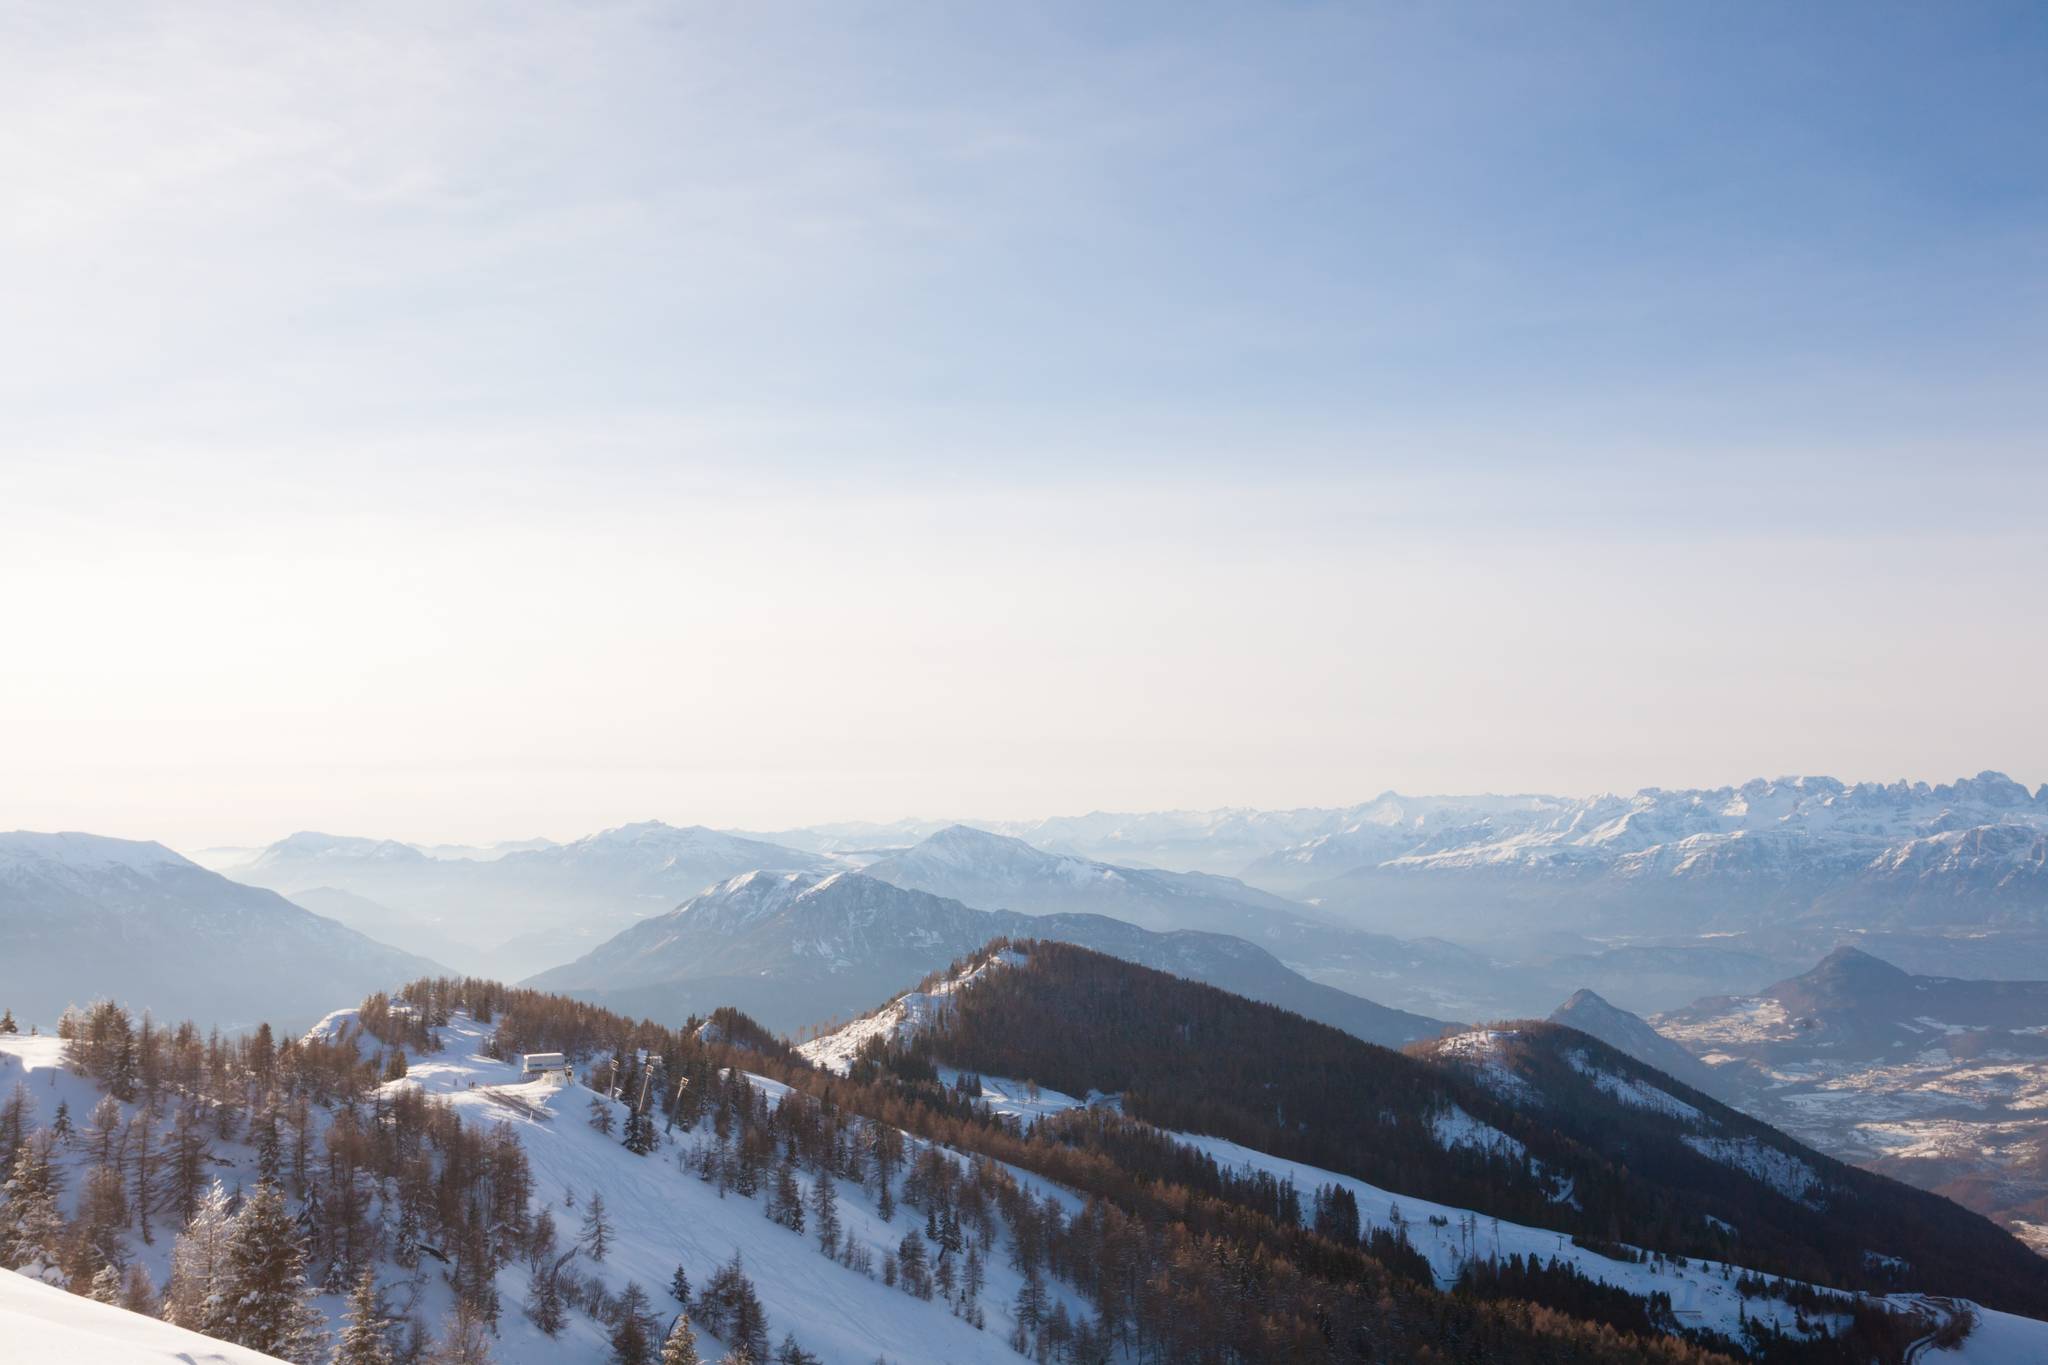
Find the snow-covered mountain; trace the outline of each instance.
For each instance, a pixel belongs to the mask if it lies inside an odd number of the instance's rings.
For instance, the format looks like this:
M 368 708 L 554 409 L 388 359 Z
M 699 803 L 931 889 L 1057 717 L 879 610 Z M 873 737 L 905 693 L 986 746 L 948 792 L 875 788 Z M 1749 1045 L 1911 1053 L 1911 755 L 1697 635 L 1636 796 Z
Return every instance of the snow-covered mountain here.
M 978 908 L 1014 910 L 1028 914 L 1089 913 L 1108 915 L 1154 930 L 1196 929 L 1259 938 L 1273 921 L 1320 923 L 1302 906 L 1222 876 L 1124 867 L 1075 856 L 1047 852 L 1019 839 L 959 824 L 937 832 L 910 849 L 865 866 L 868 877 L 954 899 Z
M 1247 876 L 1279 876 L 1325 906 L 1367 916 L 1377 928 L 1411 925 L 1480 929 L 1507 907 L 1543 907 L 1555 923 L 1651 931 L 1755 928 L 1791 914 L 1871 926 L 2048 923 L 2048 788 L 2034 793 L 1996 771 L 1951 783 L 1846 784 L 1825 776 L 1756 780 L 1737 787 L 1637 793 L 1564 802 L 1533 798 L 1524 809 L 1497 809 L 1480 820 L 1387 835 L 1382 827 L 1306 844 L 1249 869 Z M 1330 874 L 1322 881 L 1307 881 L 1297 870 L 1311 865 Z
M 157 844 L 78 833 L 0 833 L 0 1000 L 22 1020 L 52 1023 L 67 1004 L 86 1004 L 99 992 L 163 1016 L 187 1016 L 228 1027 L 246 1026 L 266 1017 L 286 1023 L 308 1019 L 308 1003 L 337 991 L 366 993 L 441 968 L 431 960 L 385 945 L 265 890 L 230 881 Z
M 401 842 L 300 833 L 280 841 L 226 875 L 288 894 L 317 887 L 344 891 L 397 915 L 417 919 L 438 943 L 453 943 L 467 950 L 455 967 L 515 978 L 587 950 L 638 918 L 667 910 L 706 887 L 753 868 L 829 871 L 835 864 L 820 855 L 711 830 L 646 821 L 603 831 L 568 843 L 505 849 L 492 858 L 443 857 Z M 363 924 L 388 933 L 386 919 Z
M 999 936 L 1022 935 L 1073 942 L 1287 1008 L 1390 1047 L 1441 1032 L 1443 1021 L 1385 1007 L 1302 977 L 1251 942 L 1196 930 L 1156 933 L 1101 915 L 1033 915 L 973 909 L 952 899 L 897 886 L 856 871 L 831 874 L 756 871 L 728 880 L 667 914 L 638 922 L 577 961 L 541 973 L 526 984 L 596 1000 L 616 1009 L 671 1020 L 732 1003 L 772 1028 L 787 1030 L 846 1017 Z

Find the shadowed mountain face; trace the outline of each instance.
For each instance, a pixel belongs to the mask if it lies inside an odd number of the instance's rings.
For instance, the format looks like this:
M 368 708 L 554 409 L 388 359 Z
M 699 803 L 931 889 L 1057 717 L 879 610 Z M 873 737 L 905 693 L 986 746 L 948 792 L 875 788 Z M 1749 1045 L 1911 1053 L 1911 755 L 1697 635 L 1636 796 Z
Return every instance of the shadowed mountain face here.
M 67 1004 L 86 1004 L 102 994 L 161 1017 L 188 1017 L 229 1030 L 267 1019 L 286 1026 L 313 1022 L 328 998 L 381 990 L 427 971 L 445 970 L 428 959 L 385 945 L 265 890 L 234 883 L 156 844 L 87 835 L 0 833 L 0 1000 L 24 1022 L 52 1023 Z
M 666 914 L 637 923 L 578 960 L 539 974 L 527 984 L 670 1020 L 732 1003 L 773 1028 L 789 1030 L 856 1013 L 997 936 L 1025 933 L 1056 937 L 1265 1000 L 1376 1042 L 1395 1045 L 1441 1032 L 1442 1021 L 1393 1010 L 1300 977 L 1259 947 L 1228 936 L 1190 931 L 1160 934 L 1095 914 L 1034 916 L 976 910 L 953 900 L 895 886 L 858 873 L 816 874 L 753 872 L 734 878 Z
M 1998 1220 L 2038 1248 L 2048 1252 L 2048 982 L 1971 980 L 1911 974 L 1864 951 L 1844 947 L 1811 969 L 1750 996 L 1712 997 L 1655 1018 L 1658 1031 L 1714 1064 L 1714 1073 L 1734 1102 L 1823 1149 L 1949 1196 Z

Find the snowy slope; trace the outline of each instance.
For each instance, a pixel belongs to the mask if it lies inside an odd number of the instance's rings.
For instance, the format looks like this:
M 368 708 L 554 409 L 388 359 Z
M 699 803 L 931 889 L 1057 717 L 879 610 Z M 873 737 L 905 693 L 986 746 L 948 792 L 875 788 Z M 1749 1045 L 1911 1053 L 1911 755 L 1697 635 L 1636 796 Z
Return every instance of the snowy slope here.
M 577 1271 L 600 1276 L 614 1293 L 633 1280 L 648 1292 L 665 1322 L 676 1307 L 664 1291 L 679 1262 L 697 1285 L 739 1252 L 766 1308 L 772 1341 L 789 1334 L 832 1365 L 872 1365 L 879 1355 L 893 1361 L 1016 1362 L 1007 1340 L 1020 1278 L 1000 1252 L 987 1258 L 983 1331 L 969 1326 L 939 1301 L 920 1300 L 820 1255 L 813 1240 L 765 1219 L 762 1200 L 719 1191 L 680 1166 L 693 1135 L 677 1131 L 653 1155 L 638 1157 L 585 1122 L 593 1091 L 546 1081 L 522 1082 L 516 1067 L 480 1052 L 491 1029 L 458 1014 L 440 1033 L 444 1050 L 415 1059 L 407 1077 L 385 1088 L 414 1086 L 452 1101 L 466 1124 L 511 1124 L 533 1169 L 535 1210 L 549 1209 L 566 1243 L 574 1235 L 592 1194 L 601 1192 L 617 1234 L 604 1262 L 578 1257 Z M 493 1352 L 500 1365 L 557 1365 L 610 1358 L 604 1331 L 585 1314 L 572 1312 L 562 1336 L 547 1339 L 525 1316 L 526 1270 L 516 1263 L 499 1274 L 497 1288 L 505 1306 Z M 61 1101 L 78 1117 L 89 1113 L 100 1095 L 91 1082 L 62 1068 L 62 1046 L 55 1038 L 0 1035 L 0 1095 L 25 1078 L 38 1125 L 48 1125 Z M 904 1214 L 885 1224 L 860 1186 L 841 1180 L 839 1212 L 848 1234 L 872 1250 L 876 1264 L 912 1225 Z M 396 1267 L 386 1265 L 379 1279 L 394 1302 L 418 1292 L 418 1314 L 434 1328 L 451 1301 L 447 1286 L 429 1272 L 415 1291 Z M 241 1143 L 221 1143 L 218 1176 L 230 1190 L 255 1184 L 255 1154 Z M 161 1288 L 167 1273 L 172 1230 L 159 1222 L 154 1244 L 128 1247 Z M 357 1011 L 332 1011 L 315 1028 L 324 1037 L 347 1037 Z M 1079 1201 L 1037 1177 L 1015 1173 L 1026 1189 L 1075 1209 Z M 316 1301 L 331 1323 L 339 1322 L 342 1300 L 329 1293 Z M 71 1153 L 66 1190 L 76 1192 L 82 1153 Z M 700 1348 L 709 1360 L 722 1353 L 722 1344 L 700 1332 Z M 754 1083 L 778 1103 L 786 1088 L 758 1076 Z M 22 1357 L 20 1365 L 70 1359 L 61 1355 Z M 221 1359 L 238 1363 L 267 1359 L 244 1351 Z M 6 1352 L 7 1338 L 0 1335 L 0 1365 L 18 1365 Z M 926 1144 L 905 1138 L 912 1157 Z
M 0 1365 L 282 1365 L 277 1358 L 215 1340 L 156 1319 L 95 1302 L 7 1270 L 0 1270 Z
M 1023 954 L 1009 950 L 977 962 L 962 973 L 945 977 L 925 987 L 905 992 L 885 1006 L 837 1030 L 800 1045 L 797 1051 L 814 1065 L 845 1076 L 861 1050 L 873 1040 L 907 1041 L 925 1028 L 952 997 L 988 972 L 1023 961 Z
M 1007 1309 L 1022 1281 L 1000 1258 L 991 1258 L 984 1300 L 989 1326 L 977 1332 L 938 1304 L 915 1299 L 820 1256 L 811 1240 L 764 1219 L 760 1201 L 717 1191 L 677 1166 L 678 1143 L 642 1159 L 584 1122 L 591 1091 L 555 1088 L 548 1082 L 519 1083 L 515 1068 L 475 1052 L 489 1030 L 459 1017 L 445 1032 L 447 1050 L 414 1066 L 408 1081 L 452 1098 L 466 1120 L 512 1122 L 532 1164 L 538 1201 L 552 1208 L 558 1226 L 572 1233 L 591 1191 L 601 1191 L 618 1229 L 617 1245 L 600 1268 L 581 1262 L 583 1271 L 600 1270 L 615 1289 L 634 1279 L 658 1298 L 679 1260 L 697 1284 L 739 1251 L 758 1287 L 775 1341 L 788 1331 L 829 1362 L 867 1365 L 880 1354 L 896 1361 L 1016 1362 L 1007 1344 Z M 574 1359 L 602 1359 L 604 1348 L 593 1333 L 579 1353 L 563 1350 L 571 1334 L 551 1343 L 514 1311 L 506 1314 L 499 1357 L 507 1365 L 537 1365 Z M 908 1223 L 883 1224 L 859 1187 L 840 1181 L 840 1212 L 850 1234 L 880 1253 L 901 1237 Z M 509 1305 L 522 1301 L 524 1275 L 506 1272 L 499 1287 Z M 580 1209 L 566 1208 L 562 1196 L 573 1187 Z M 782 1087 L 756 1078 L 774 1099 Z M 592 1326 L 581 1318 L 572 1331 Z M 530 1104 L 546 1117 L 524 1112 Z

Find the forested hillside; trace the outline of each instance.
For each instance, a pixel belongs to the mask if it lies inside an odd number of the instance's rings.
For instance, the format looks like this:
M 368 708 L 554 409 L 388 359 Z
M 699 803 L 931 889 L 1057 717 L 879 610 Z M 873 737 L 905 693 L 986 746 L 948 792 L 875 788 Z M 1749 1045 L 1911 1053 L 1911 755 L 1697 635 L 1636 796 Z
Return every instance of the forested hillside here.
M 913 1062 L 935 1058 L 968 1070 L 1032 1078 L 1070 1093 L 1115 1092 L 1124 1113 L 1168 1129 L 1211 1134 L 1379 1185 L 1576 1235 L 1622 1240 L 1685 1256 L 1739 1257 L 1744 1265 L 1810 1280 L 1877 1291 L 1895 1288 L 1904 1262 L 1917 1289 L 1969 1295 L 2018 1312 L 2048 1315 L 2048 1283 L 2037 1257 L 2002 1230 L 1946 1200 L 1831 1160 L 1578 1032 L 1543 1023 L 1453 1036 L 1405 1056 L 1265 1005 L 1063 944 L 1032 942 L 1015 970 L 984 973 L 923 1031 L 897 1047 Z M 1769 1163 L 1811 1173 L 1811 1183 L 1793 1194 L 1729 1156 Z M 1467 1140 L 1475 1124 L 1510 1141 Z
M 1562 1258 L 1497 1220 L 1484 1251 L 1477 1214 L 1459 1214 L 1463 1251 L 1445 1263 L 1453 1210 L 1427 1200 L 1495 1171 L 1519 1197 L 1559 1192 L 1557 1171 L 1426 1160 L 1400 1116 L 1449 1097 L 1478 1132 L 1486 1096 L 1451 1070 L 1355 1043 L 1372 1065 L 1298 1029 L 1335 1030 L 1078 950 L 1031 943 L 899 1047 L 878 1036 L 849 1077 L 820 1070 L 736 1012 L 660 1025 L 566 998 L 474 980 L 427 980 L 338 1013 L 302 1039 L 157 1027 L 107 1003 L 66 1018 L 61 1038 L 0 1038 L 0 1063 L 23 1078 L 0 1108 L 0 1262 L 37 1278 L 288 1360 L 353 1364 L 612 1361 L 648 1365 L 678 1332 L 730 1362 L 1035 1359 L 1055 1362 L 1710 1361 L 1736 1351 L 1785 1362 L 1894 1359 L 1941 1320 L 1911 1303 L 1870 1300 L 1609 1243 Z M 1129 1112 L 1046 1104 L 1031 1118 L 993 1103 L 975 1075 L 938 1072 L 934 1052 L 988 1046 L 987 1027 L 1006 1019 L 1086 1043 L 1119 1028 L 1103 992 L 1140 991 L 1168 1024 L 1103 1054 Z M 1315 1066 L 1337 1084 L 1369 1083 L 1395 1177 L 1412 1177 L 1430 1252 L 1417 1250 L 1399 1216 L 1365 1219 L 1345 1177 L 1153 1127 L 1145 1112 L 1286 1148 L 1346 1112 L 1300 1087 Z M 1658 1284 L 1704 1287 L 1747 1313 L 1690 1327 Z M 1185 1046 L 1219 1054 L 1189 1071 L 1181 1100 L 1145 1076 L 1152 1055 Z M 560 1052 L 574 1078 L 523 1072 L 521 1054 Z M 1584 1274 L 1590 1254 L 1638 1291 Z M 1022 1074 L 1071 1079 L 1027 1051 Z M 1271 1044 L 1300 1050 L 1284 1062 L 1256 1050 Z

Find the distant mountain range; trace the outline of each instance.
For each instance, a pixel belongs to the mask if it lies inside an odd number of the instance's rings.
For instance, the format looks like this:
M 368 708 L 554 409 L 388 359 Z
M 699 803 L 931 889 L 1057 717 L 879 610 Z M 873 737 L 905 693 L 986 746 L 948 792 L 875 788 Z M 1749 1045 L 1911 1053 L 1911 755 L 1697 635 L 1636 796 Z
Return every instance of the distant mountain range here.
M 961 902 L 854 873 L 753 872 L 733 878 L 663 915 L 640 921 L 576 961 L 538 974 L 526 985 L 573 994 L 625 1011 L 673 1021 L 730 1003 L 775 1029 L 792 1030 L 850 1015 L 998 936 L 1023 935 L 1078 943 L 1117 957 L 1207 982 L 1302 1014 L 1391 1047 L 1443 1031 L 1443 1021 L 1391 1009 L 1301 977 L 1261 948 L 1235 937 L 1196 931 L 1153 932 L 1107 916 L 1084 914 L 1033 915 L 973 909 Z
M 1646 790 L 1631 797 L 1479 799 L 1468 807 L 1446 798 L 1412 811 L 1402 798 L 1380 798 L 1398 820 L 1367 821 L 1260 861 L 1244 871 L 1254 884 L 1280 886 L 1376 928 L 1480 931 L 1506 911 L 1542 910 L 1552 927 L 1684 933 L 1755 930 L 1786 916 L 1879 929 L 1958 924 L 2048 925 L 2048 789 L 2033 793 L 1995 771 L 1949 784 L 1845 784 L 1828 777 L 1754 781 L 1740 787 L 1680 791 Z
M 752 869 L 828 871 L 838 864 L 820 855 L 697 827 L 680 828 L 650 821 L 613 828 L 569 843 L 505 849 L 489 859 L 444 857 L 395 841 L 302 832 L 281 840 L 224 874 L 239 881 L 289 894 L 329 891 L 346 893 L 352 900 L 328 899 L 333 912 L 368 931 L 399 935 L 406 927 L 456 957 L 456 967 L 514 979 L 587 951 L 636 919 L 665 911 L 710 885 Z
M 1425 1014 L 1476 1017 L 1541 1013 L 1564 992 L 1587 985 L 1628 1010 L 1655 1011 L 1702 995 L 1751 991 L 1848 940 L 1927 973 L 2048 977 L 2048 796 L 1991 771 L 1953 783 L 1847 784 L 1824 776 L 1758 780 L 1740 786 L 1577 798 L 1541 794 L 1413 797 L 1391 792 L 1344 808 L 1103 813 L 971 826 L 932 820 L 824 824 L 759 836 L 642 821 L 562 844 L 429 847 L 302 832 L 225 869 L 235 879 L 310 899 L 364 932 L 418 945 L 466 970 L 515 979 L 585 953 L 627 926 L 747 870 L 829 872 L 850 868 L 986 910 L 1103 914 L 1159 931 L 1200 929 L 1243 936 L 1319 982 Z
M 159 845 L 80 833 L 0 833 L 0 1001 L 23 1023 L 52 1023 L 67 1004 L 86 1005 L 99 992 L 163 1018 L 190 1017 L 232 1030 L 267 1018 L 282 1024 L 309 1022 L 320 1012 L 313 1002 L 381 989 L 442 967 L 430 959 L 386 945 L 265 890 L 230 881 Z

